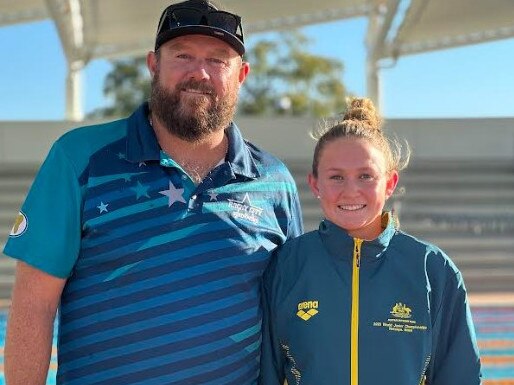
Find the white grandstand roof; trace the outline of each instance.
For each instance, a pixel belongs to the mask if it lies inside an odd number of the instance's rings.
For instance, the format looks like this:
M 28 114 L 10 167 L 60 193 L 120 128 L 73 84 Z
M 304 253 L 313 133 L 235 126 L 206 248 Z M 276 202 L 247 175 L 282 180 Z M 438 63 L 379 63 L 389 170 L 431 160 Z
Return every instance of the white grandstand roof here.
M 54 19 L 67 56 L 82 56 L 88 59 L 119 57 L 136 54 L 146 54 L 153 46 L 157 24 L 161 11 L 168 5 L 179 1 L 160 0 L 0 0 L 0 26 L 46 19 Z M 243 16 L 245 33 L 251 33 L 281 29 L 300 27 L 309 24 L 366 15 L 369 5 L 367 0 L 323 0 L 319 1 L 301 0 L 226 0 L 221 2 L 229 9 Z
M 399 6 L 393 15 L 396 21 L 386 27 L 383 47 L 379 54 L 380 58 L 414 53 L 510 37 L 514 37 L 514 1 L 507 0 L 347 0 L 224 0 L 223 5 L 244 17 L 245 32 L 250 33 L 299 27 L 311 24 L 359 16 L 369 16 L 377 9 L 382 14 L 386 14 L 388 8 Z M 122 56 L 145 53 L 152 48 L 157 21 L 161 11 L 168 5 L 177 1 L 159 0 L 0 0 L 0 26 L 36 21 L 50 18 L 55 21 L 67 56 L 72 55 L 84 56 L 90 59 Z M 386 35 L 391 40 L 385 41 Z
M 379 56 L 386 57 L 418 53 L 470 44 L 474 44 L 484 42 L 506 38 L 514 37 L 514 1 L 510 0 L 411 0 L 405 12 L 401 16 L 402 10 L 397 13 L 401 21 L 392 42 L 386 46 Z

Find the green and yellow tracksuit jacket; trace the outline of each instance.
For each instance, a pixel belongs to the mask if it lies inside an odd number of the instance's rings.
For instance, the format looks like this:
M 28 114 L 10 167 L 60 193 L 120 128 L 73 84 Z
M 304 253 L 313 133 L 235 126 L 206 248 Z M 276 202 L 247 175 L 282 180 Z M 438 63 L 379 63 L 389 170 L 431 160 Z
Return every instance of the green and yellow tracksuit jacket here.
M 481 372 L 479 354 L 465 288 L 461 274 L 449 257 L 437 247 L 396 229 L 392 220 L 385 214 L 386 226 L 381 235 L 371 242 L 350 237 L 344 230 L 327 220 L 323 221 L 318 229 L 291 240 L 276 250 L 263 279 L 264 319 L 260 385 L 282 385 L 285 379 L 291 385 L 481 385 Z

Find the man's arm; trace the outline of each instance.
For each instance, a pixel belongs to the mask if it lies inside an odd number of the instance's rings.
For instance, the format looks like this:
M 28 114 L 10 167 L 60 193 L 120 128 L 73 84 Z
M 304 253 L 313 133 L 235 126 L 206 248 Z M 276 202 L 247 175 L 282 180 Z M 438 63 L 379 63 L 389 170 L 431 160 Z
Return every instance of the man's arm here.
M 8 321 L 5 350 L 5 375 L 6 383 L 10 385 L 45 385 L 50 361 L 52 343 L 53 325 L 61 294 L 66 280 L 52 276 L 23 262 L 19 261 L 16 268 L 16 275 Z
M 261 302 L 263 310 L 262 335 L 260 370 L 259 385 L 281 385 L 285 383 L 285 378 L 283 356 L 278 337 L 276 334 L 276 327 L 271 303 L 276 298 L 273 298 L 269 286 L 274 277 L 277 273 L 276 264 L 277 255 L 273 252 L 271 261 L 261 280 Z

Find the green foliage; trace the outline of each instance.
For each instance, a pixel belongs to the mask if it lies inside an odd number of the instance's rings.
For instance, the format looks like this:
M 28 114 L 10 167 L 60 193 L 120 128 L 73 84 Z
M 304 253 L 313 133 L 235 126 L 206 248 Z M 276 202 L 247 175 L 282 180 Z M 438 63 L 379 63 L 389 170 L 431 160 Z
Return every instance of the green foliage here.
M 273 39 L 260 40 L 247 51 L 245 58 L 250 64 L 251 70 L 241 90 L 238 108 L 239 113 L 247 115 L 261 115 L 328 116 L 345 110 L 346 90 L 342 81 L 343 64 L 338 60 L 311 54 L 307 49 L 310 42 L 306 36 L 296 30 L 291 32 L 282 32 Z M 114 61 L 112 70 L 105 79 L 103 94 L 113 101 L 111 106 L 95 110 L 87 117 L 94 118 L 115 118 L 130 115 L 143 101 L 148 99 L 150 91 L 150 78 L 146 65 L 146 59 L 141 57 Z
M 150 78 L 146 63 L 146 57 L 138 57 L 119 60 L 113 62 L 113 68 L 107 75 L 104 82 L 103 92 L 105 96 L 113 101 L 113 105 L 103 108 L 97 109 L 88 115 L 89 118 L 116 118 L 130 115 L 143 101 L 147 100 L 150 94 Z
M 279 37 L 272 40 L 260 40 L 248 51 L 247 58 L 251 66 L 250 74 L 243 86 L 240 99 L 239 112 L 243 114 L 258 115 L 267 115 L 288 114 L 296 116 L 328 116 L 343 111 L 346 106 L 346 90 L 342 81 L 343 64 L 338 60 L 315 55 L 307 51 L 310 42 L 306 36 L 297 31 L 281 33 Z

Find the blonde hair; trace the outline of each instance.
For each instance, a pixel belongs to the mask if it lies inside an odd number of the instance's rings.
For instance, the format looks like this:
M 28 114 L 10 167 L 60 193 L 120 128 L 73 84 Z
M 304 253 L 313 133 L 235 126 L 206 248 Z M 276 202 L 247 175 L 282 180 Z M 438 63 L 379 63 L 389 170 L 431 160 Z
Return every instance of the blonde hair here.
M 367 140 L 383 152 L 386 164 L 386 172 L 388 173 L 394 170 L 399 171 L 405 168 L 408 164 L 410 156 L 410 148 L 407 142 L 402 143 L 396 138 L 388 138 L 384 133 L 382 129 L 382 120 L 371 100 L 367 98 L 354 98 L 349 101 L 349 106 L 342 120 L 336 120 L 335 124 L 329 125 L 327 124 L 323 127 L 318 128 L 312 135 L 317 141 L 313 156 L 312 171 L 313 175 L 317 177 L 318 172 L 319 159 L 322 151 L 326 144 L 340 138 L 361 138 Z

